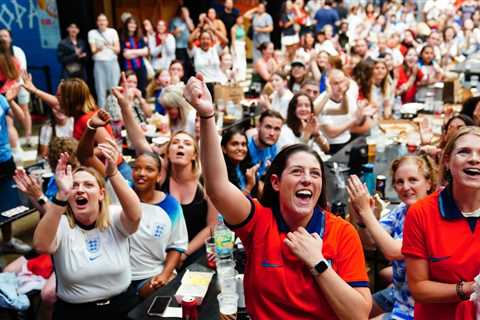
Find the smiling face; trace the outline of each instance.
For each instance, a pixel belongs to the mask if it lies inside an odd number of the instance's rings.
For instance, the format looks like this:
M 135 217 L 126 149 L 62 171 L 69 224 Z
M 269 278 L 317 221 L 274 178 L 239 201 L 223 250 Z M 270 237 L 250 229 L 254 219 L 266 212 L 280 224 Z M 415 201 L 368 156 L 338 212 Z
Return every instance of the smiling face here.
M 135 20 L 134 19 L 130 19 L 127 25 L 128 32 L 131 34 L 134 34 L 137 28 L 137 24 Z
M 477 134 L 470 133 L 461 136 L 457 139 L 451 153 L 445 161 L 445 167 L 450 171 L 452 178 L 454 187 L 459 187 L 480 190 L 480 136 Z
M 301 120 L 307 121 L 306 120 L 310 117 L 312 112 L 312 108 L 311 103 L 308 97 L 301 95 L 302 96 L 298 96 L 297 103 L 295 111 L 295 115 Z
M 407 52 L 405 57 L 405 61 L 408 67 L 409 66 L 411 68 L 415 66 L 417 64 L 418 60 L 418 56 L 414 48 L 410 48 Z
M 211 47 L 212 41 L 212 36 L 207 32 L 203 32 L 200 37 L 200 46 L 202 50 L 206 51 Z
M 159 22 L 158 20 L 157 27 L 157 32 L 162 33 L 164 33 L 168 30 L 167 29 L 165 21 L 161 20 Z
M 407 160 L 398 167 L 394 175 L 394 180 L 393 182 L 394 188 L 402 202 L 409 206 L 413 204 L 418 200 L 426 196 L 431 187 L 431 182 L 426 179 L 422 171 L 415 160 Z
M 426 47 L 422 52 L 422 58 L 425 64 L 429 64 L 433 61 L 434 55 L 433 49 L 430 47 Z
M 171 142 L 168 149 L 168 156 L 169 160 L 172 164 L 179 165 L 187 165 L 191 164 L 194 159 L 196 161 L 197 153 L 193 139 L 187 134 L 183 133 L 179 133 L 172 137 Z
M 279 193 L 280 208 L 285 220 L 289 221 L 309 218 L 313 212 L 322 191 L 322 172 L 320 164 L 315 156 L 303 151 L 292 154 L 287 160 L 285 168 L 279 178 L 276 174 L 271 177 L 272 188 Z
M 387 75 L 387 73 L 388 71 L 385 63 L 376 63 L 374 66 L 373 73 L 373 77 L 374 81 L 380 81 L 384 79 Z
M 92 225 L 97 219 L 100 212 L 100 202 L 103 200 L 105 191 L 100 186 L 95 176 L 86 171 L 79 171 L 73 174 L 73 186 L 72 191 L 68 199 L 68 201 L 76 220 L 85 225 Z
M 247 146 L 247 140 L 244 134 L 239 133 L 235 133 L 230 139 L 224 147 L 222 147 L 223 151 L 227 157 L 231 159 L 234 163 L 238 164 L 240 162 L 245 159 L 248 151 Z
M 155 190 L 156 184 L 161 180 L 161 174 L 159 164 L 155 159 L 150 156 L 146 155 L 141 155 L 137 157 L 132 170 L 132 176 L 134 183 L 135 190 L 142 192 L 150 190 Z
M 105 30 L 108 26 L 108 20 L 106 16 L 102 14 L 97 17 L 97 27 L 102 30 Z

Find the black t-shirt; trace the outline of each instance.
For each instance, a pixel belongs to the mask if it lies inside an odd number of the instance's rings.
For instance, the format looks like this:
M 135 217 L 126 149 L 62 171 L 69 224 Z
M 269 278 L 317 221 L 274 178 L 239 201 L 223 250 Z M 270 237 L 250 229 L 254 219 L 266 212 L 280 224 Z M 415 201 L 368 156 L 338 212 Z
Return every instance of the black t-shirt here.
M 224 24 L 227 31 L 227 35 L 229 40 L 231 40 L 231 33 L 230 31 L 233 26 L 234 25 L 239 14 L 237 9 L 234 8 L 231 13 L 228 13 L 223 10 L 219 14 L 219 18 Z

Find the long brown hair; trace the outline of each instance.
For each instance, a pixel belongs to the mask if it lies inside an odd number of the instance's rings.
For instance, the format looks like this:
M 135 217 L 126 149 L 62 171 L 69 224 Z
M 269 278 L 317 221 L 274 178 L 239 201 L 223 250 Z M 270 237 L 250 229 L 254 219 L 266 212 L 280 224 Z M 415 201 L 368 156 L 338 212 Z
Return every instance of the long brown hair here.
M 16 61 L 7 42 L 4 40 L 0 40 L 0 73 L 4 75 L 9 80 L 15 80 L 19 78 L 20 74 Z
M 78 78 L 71 78 L 61 82 L 59 86 L 60 97 L 59 98 L 60 105 L 62 109 L 67 116 L 72 116 L 76 118 L 86 113 L 97 110 L 98 108 L 92 95 L 86 83 L 82 79 Z

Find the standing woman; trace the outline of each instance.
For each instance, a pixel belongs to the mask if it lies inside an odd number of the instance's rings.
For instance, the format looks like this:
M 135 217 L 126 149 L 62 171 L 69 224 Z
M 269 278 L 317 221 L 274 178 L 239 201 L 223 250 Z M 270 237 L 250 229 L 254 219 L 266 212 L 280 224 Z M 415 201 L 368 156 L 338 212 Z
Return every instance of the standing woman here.
M 356 175 L 350 177 L 347 188 L 353 209 L 351 213 L 357 223 L 362 239 L 372 239 L 387 259 L 392 260 L 393 274 L 393 286 L 373 294 L 374 306 L 369 316 L 373 317 L 384 313 L 384 318 L 401 319 L 413 319 L 414 311 L 414 301 L 407 284 L 404 258 L 401 252 L 404 223 L 408 208 L 416 202 L 436 190 L 438 179 L 436 165 L 433 159 L 426 156 L 405 156 L 392 162 L 392 176 L 393 186 L 401 201 L 399 205 L 378 221 L 371 206 L 372 200 L 365 186 Z
M 146 45 L 142 35 L 141 36 L 141 31 L 134 17 L 129 17 L 124 24 L 121 39 L 121 46 L 123 59 L 122 60 L 122 70 L 127 71 L 132 71 L 136 74 L 138 82 L 138 87 L 144 96 L 147 83 L 147 72 L 143 58 L 148 56 L 149 52 L 148 46 Z
M 85 65 L 87 58 L 87 45 L 83 39 L 78 39 L 78 35 L 80 31 L 78 27 L 75 23 L 71 23 L 67 29 L 68 36 L 59 43 L 57 50 L 57 56 L 62 66 L 61 78 L 66 79 L 72 77 L 78 77 L 86 81 L 87 79 Z
M 271 15 L 266 12 L 266 3 L 260 2 L 257 7 L 255 7 L 245 13 L 244 17 L 251 20 L 251 28 L 253 28 L 253 61 L 254 63 L 262 56 L 259 47 L 262 43 L 271 41 L 270 33 L 274 30 L 273 21 Z
M 456 132 L 447 142 L 441 158 L 441 173 L 448 184 L 442 191 L 436 192 L 413 205 L 409 210 L 405 222 L 402 253 L 405 257 L 409 287 L 415 302 L 415 319 L 453 319 L 461 301 L 468 300 L 473 291 L 473 278 L 479 274 L 480 266 L 480 257 L 477 252 L 480 242 L 476 229 L 480 208 L 480 127 L 464 127 Z
M 57 293 L 58 299 L 55 304 L 54 319 L 81 318 L 96 318 L 101 317 L 118 319 L 126 316 L 134 301 L 127 290 L 131 281 L 128 238 L 137 230 L 142 216 L 139 198 L 119 173 L 115 163 L 118 153 L 112 140 L 98 146 L 106 161 L 106 173 L 120 202 L 120 206 L 110 206 L 104 179 L 94 168 L 81 167 L 74 170 L 67 163 L 69 157 L 67 153 L 62 154 L 56 169 L 56 179 L 58 190 L 52 201 L 47 203 L 45 213 L 35 229 L 34 238 L 34 246 L 40 252 L 53 254 L 57 284 Z
M 231 29 L 231 39 L 232 43 L 231 46 L 231 50 L 233 57 L 233 63 L 236 68 L 238 73 L 236 76 L 236 81 L 244 81 L 246 76 L 246 70 L 247 66 L 246 57 L 246 33 L 243 25 L 244 19 L 242 15 L 239 15 L 236 19 L 235 23 Z
M 293 145 L 281 151 L 273 161 L 266 176 L 262 197 L 259 201 L 249 199 L 229 181 L 218 138 L 214 118 L 214 105 L 204 83 L 200 79 L 190 78 L 184 93 L 200 114 L 201 156 L 207 191 L 229 226 L 240 237 L 248 255 L 244 282 L 247 311 L 254 319 L 366 319 L 371 306 L 371 298 L 360 239 L 354 228 L 347 222 L 326 212 L 325 184 L 323 163 L 318 154 L 305 145 Z
M 162 70 L 168 70 L 170 64 L 175 58 L 175 49 L 176 51 L 175 37 L 170 33 L 168 31 L 166 23 L 164 20 L 159 20 L 157 23 L 157 31 L 154 44 L 149 44 L 149 48 L 153 61 L 153 67 L 155 71 Z
M 174 35 L 176 42 L 175 57 L 179 60 L 183 62 L 185 73 L 188 77 L 193 73 L 191 61 L 187 51 L 188 47 L 188 41 L 191 33 L 195 28 L 192 20 L 190 17 L 189 9 L 185 6 L 181 6 L 178 10 L 176 16 L 172 20 L 169 27 L 170 32 Z
M 92 58 L 94 61 L 94 70 L 95 86 L 98 105 L 102 108 L 105 104 L 106 98 L 108 90 L 117 85 L 120 78 L 120 69 L 118 63 L 117 56 L 120 52 L 120 44 L 118 34 L 116 30 L 112 28 L 108 28 L 108 20 L 105 14 L 100 14 L 97 18 L 97 29 L 90 30 L 88 34 L 88 40 L 92 54 Z

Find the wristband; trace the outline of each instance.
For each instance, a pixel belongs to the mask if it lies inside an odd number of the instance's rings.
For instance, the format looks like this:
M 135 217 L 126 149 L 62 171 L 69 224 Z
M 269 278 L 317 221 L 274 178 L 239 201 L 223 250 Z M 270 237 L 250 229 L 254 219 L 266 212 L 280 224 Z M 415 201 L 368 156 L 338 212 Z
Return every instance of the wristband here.
M 86 127 L 90 130 L 94 131 L 97 129 L 95 128 L 90 125 L 91 119 L 89 119 L 86 123 Z
M 214 111 L 211 115 L 205 116 L 200 115 L 200 118 L 203 119 L 209 119 L 215 117 L 215 113 Z
M 56 198 L 56 194 L 51 200 L 51 202 L 58 206 L 65 207 L 67 206 L 68 202 L 68 201 L 64 200 L 66 201 L 59 200 Z
M 465 293 L 463 290 L 464 281 L 460 280 L 456 285 L 456 293 L 459 299 L 463 301 L 469 300 L 469 298 Z
M 117 174 L 118 173 L 120 172 L 117 170 L 115 170 L 115 172 L 113 174 L 105 176 L 108 178 L 111 178 Z

